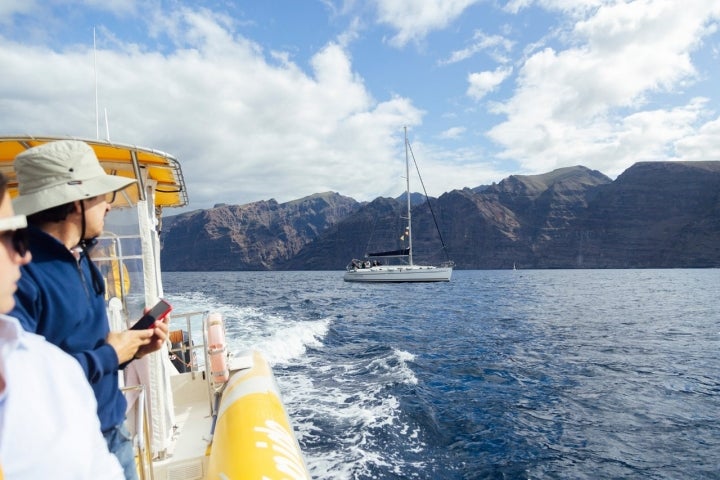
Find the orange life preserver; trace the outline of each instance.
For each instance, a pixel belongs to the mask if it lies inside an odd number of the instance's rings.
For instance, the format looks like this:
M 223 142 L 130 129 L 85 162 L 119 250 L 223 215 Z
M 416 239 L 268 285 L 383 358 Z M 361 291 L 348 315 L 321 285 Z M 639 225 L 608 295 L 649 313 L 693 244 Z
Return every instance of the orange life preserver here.
M 208 319 L 208 354 L 210 365 L 210 374 L 214 383 L 218 384 L 227 382 L 229 378 L 229 371 L 227 363 L 227 351 L 224 327 L 222 316 L 218 313 L 210 313 Z

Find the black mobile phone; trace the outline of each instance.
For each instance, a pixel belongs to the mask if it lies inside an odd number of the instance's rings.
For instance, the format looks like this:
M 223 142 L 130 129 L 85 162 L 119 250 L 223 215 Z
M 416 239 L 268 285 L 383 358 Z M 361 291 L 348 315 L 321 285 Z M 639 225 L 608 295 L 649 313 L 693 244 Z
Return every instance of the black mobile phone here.
M 172 309 L 172 307 L 169 303 L 162 299 L 138 320 L 131 328 L 135 330 L 142 329 L 147 329 L 152 327 L 156 321 L 163 319 Z

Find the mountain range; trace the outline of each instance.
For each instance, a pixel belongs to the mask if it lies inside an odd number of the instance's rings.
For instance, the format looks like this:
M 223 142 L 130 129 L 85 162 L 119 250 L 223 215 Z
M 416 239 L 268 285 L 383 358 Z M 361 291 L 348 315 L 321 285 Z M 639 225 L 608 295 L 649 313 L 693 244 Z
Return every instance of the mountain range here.
M 638 162 L 613 180 L 601 173 L 581 166 L 563 168 L 539 175 L 512 175 L 496 184 L 455 190 L 425 201 L 424 195 L 412 194 L 413 250 L 416 263 L 454 261 L 458 269 L 556 268 L 691 268 L 720 267 L 720 162 Z M 405 227 L 406 196 L 394 198 L 380 197 L 370 202 L 360 202 L 334 192 L 324 192 L 281 204 L 271 199 L 243 205 L 222 205 L 163 218 L 161 237 L 163 269 L 171 271 L 298 270 L 342 270 L 352 258 L 362 258 L 368 251 L 401 249 Z

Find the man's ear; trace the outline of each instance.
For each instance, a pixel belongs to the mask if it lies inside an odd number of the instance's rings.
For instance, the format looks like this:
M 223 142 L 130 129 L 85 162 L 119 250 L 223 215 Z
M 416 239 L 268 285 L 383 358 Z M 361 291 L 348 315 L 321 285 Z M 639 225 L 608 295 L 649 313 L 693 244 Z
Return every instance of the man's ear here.
M 74 208 L 73 213 L 82 214 L 82 209 L 81 202 L 84 200 L 77 200 L 73 202 Z

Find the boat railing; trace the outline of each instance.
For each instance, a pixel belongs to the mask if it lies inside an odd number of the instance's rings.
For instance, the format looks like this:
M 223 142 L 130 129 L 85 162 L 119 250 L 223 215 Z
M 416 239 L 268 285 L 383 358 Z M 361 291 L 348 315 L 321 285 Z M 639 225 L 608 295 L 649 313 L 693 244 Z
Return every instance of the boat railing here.
M 137 390 L 138 396 L 136 401 L 137 408 L 137 412 L 135 429 L 136 433 L 136 446 L 137 450 L 136 455 L 138 459 L 138 472 L 141 480 L 152 479 L 154 478 L 152 466 L 152 455 L 148 446 L 151 441 L 150 437 L 149 414 L 147 402 L 145 400 L 145 386 L 139 383 L 138 385 L 126 386 L 121 389 L 124 395 Z
M 179 338 L 177 342 L 171 342 L 171 348 L 169 348 L 169 353 L 178 357 L 182 363 L 186 364 L 194 379 L 199 370 L 196 352 L 199 349 L 204 349 L 205 343 L 205 339 L 199 344 L 195 344 L 192 325 L 195 318 L 202 317 L 201 325 L 209 313 L 208 309 L 203 311 L 199 311 L 176 313 L 174 311 L 171 315 L 173 324 L 184 319 L 184 328 L 180 328 L 180 332 L 185 332 L 188 340 L 184 342 L 184 338 Z M 190 362 L 186 362 L 189 357 Z M 178 345 L 176 348 L 172 345 Z
M 180 345 L 169 349 L 169 353 L 178 357 L 184 364 L 186 357 L 190 359 L 188 367 L 193 380 L 202 369 L 204 379 L 207 385 L 209 409 L 214 417 L 217 413 L 219 398 L 225 385 L 224 383 L 218 384 L 214 382 L 212 373 L 210 370 L 210 362 L 208 348 L 208 321 L 210 313 L 208 310 L 200 311 L 177 313 L 172 315 L 173 323 L 177 319 L 184 319 L 188 341 L 171 342 L 171 345 Z M 201 316 L 201 321 L 202 341 L 198 344 L 194 344 L 193 327 L 193 320 Z M 198 356 L 196 350 L 201 349 L 203 362 L 202 366 L 197 363 Z

